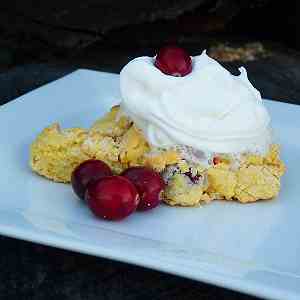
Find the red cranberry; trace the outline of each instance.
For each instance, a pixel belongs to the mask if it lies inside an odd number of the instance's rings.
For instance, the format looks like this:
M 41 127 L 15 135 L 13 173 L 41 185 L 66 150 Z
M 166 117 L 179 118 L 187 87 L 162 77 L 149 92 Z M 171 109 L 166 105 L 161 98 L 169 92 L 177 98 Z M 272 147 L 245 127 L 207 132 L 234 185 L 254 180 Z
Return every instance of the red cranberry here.
M 143 167 L 131 167 L 124 171 L 121 175 L 129 179 L 136 187 L 139 193 L 140 197 L 140 201 L 137 210 L 148 210 L 153 208 L 157 206 L 161 202 L 162 194 L 165 184 L 162 178 L 159 173 L 151 169 Z
M 160 49 L 155 61 L 155 66 L 165 74 L 180 77 L 184 76 L 188 74 L 192 71 L 192 62 L 191 58 L 185 50 L 179 47 L 173 46 L 167 46 Z
M 133 183 L 130 182 L 127 178 L 119 176 L 108 176 L 110 177 L 105 177 L 89 184 L 85 194 L 85 198 L 92 212 L 98 217 L 109 220 L 119 220 L 124 218 L 128 216 L 135 211 L 138 205 L 139 201 L 139 195 Z
M 217 156 L 216 155 L 213 159 L 213 164 L 215 165 L 220 163 L 221 162 L 221 158 Z
M 109 166 L 105 163 L 103 161 L 90 159 L 92 160 L 89 160 L 85 161 L 75 168 L 71 176 L 71 181 L 72 187 L 75 193 L 79 198 L 84 199 L 84 195 L 88 184 L 92 181 L 94 181 L 104 177 L 112 175 L 112 172 Z
M 197 175 L 192 175 L 194 174 L 190 171 L 192 170 L 189 171 L 184 173 L 184 175 L 186 175 L 190 179 L 192 183 L 196 184 L 200 181 L 201 175 L 195 174 Z

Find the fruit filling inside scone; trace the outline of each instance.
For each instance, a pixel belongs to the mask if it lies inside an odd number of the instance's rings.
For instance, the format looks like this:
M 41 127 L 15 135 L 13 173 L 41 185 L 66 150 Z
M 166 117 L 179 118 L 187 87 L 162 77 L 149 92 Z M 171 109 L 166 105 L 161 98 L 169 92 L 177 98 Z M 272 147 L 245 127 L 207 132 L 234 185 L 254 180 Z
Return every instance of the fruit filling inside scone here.
M 106 163 L 115 175 L 129 174 L 128 167 L 135 176 L 140 173 L 144 175 L 152 170 L 159 172 L 164 181 L 164 190 L 158 194 L 166 204 L 181 206 L 194 206 L 214 200 L 236 200 L 243 203 L 275 198 L 280 191 L 280 179 L 286 169 L 280 158 L 279 147 L 273 140 L 271 126 L 271 119 L 258 90 L 254 88 L 248 79 L 246 69 L 240 68 L 240 75 L 234 76 L 216 61 L 208 56 L 205 51 L 201 55 L 192 57 L 183 49 L 176 47 L 165 47 L 154 57 L 139 57 L 129 62 L 120 73 L 121 102 L 103 117 L 95 122 L 88 131 L 77 128 L 63 130 L 56 124 L 44 129 L 31 146 L 30 164 L 34 171 L 50 179 L 60 182 L 70 182 L 73 169 L 86 160 L 100 160 Z M 157 202 L 149 203 L 145 206 L 156 206 Z M 139 167 L 145 167 L 148 172 L 140 171 Z M 160 191 L 163 185 L 159 183 Z

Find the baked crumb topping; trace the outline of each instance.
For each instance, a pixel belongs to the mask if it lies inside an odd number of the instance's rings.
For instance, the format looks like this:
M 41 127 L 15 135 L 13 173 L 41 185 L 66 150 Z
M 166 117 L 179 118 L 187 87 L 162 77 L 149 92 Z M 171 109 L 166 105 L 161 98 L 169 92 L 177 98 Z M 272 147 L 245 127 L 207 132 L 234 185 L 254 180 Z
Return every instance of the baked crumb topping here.
M 57 123 L 45 128 L 31 145 L 30 160 L 30 165 L 33 171 L 54 181 L 68 183 L 74 168 L 82 162 L 91 158 L 103 160 L 112 168 L 113 172 L 117 174 L 131 166 L 148 166 L 161 173 L 167 185 L 164 194 L 164 200 L 168 205 L 193 206 L 219 199 L 234 200 L 244 203 L 273 198 L 280 192 L 280 178 L 286 169 L 280 158 L 279 146 L 274 144 L 270 148 L 268 153 L 264 156 L 251 153 L 245 153 L 240 155 L 216 154 L 212 157 L 207 157 L 200 151 L 196 151 L 190 147 L 180 146 L 169 149 L 163 149 L 150 146 L 142 132 L 120 110 L 120 106 L 115 106 L 106 115 L 95 122 L 89 130 L 79 128 L 61 129 Z

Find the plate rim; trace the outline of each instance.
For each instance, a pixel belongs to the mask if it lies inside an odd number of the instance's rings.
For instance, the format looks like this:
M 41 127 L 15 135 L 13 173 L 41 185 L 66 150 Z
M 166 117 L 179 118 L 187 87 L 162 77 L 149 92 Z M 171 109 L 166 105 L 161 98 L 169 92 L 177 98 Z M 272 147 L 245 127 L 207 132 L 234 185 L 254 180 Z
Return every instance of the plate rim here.
M 161 255 L 162 249 L 158 248 L 151 248 L 157 252 L 153 255 L 146 255 L 140 260 L 140 255 L 136 255 L 136 247 L 129 248 L 132 251 L 124 251 L 124 255 L 121 247 L 119 251 L 116 247 L 113 248 L 101 247 L 95 244 L 84 244 L 84 241 L 76 241 L 76 239 L 68 237 L 68 241 L 61 235 L 56 233 L 48 232 L 47 237 L 38 231 L 45 231 L 41 229 L 35 230 L 28 229 L 23 229 L 19 227 L 4 225 L 0 223 L 0 234 L 7 237 L 57 248 L 111 260 L 125 263 L 174 275 L 214 285 L 219 287 L 233 290 L 253 296 L 277 300 L 287 299 L 292 300 L 296 300 L 300 298 L 300 293 L 288 290 L 283 288 L 261 284 L 256 281 L 250 281 L 243 278 L 236 278 L 226 277 L 226 274 L 218 274 L 218 270 L 205 270 L 205 266 L 217 268 L 217 264 L 197 263 L 197 274 L 184 270 L 182 265 L 178 264 L 172 259 L 163 262 L 168 264 L 157 263 L 157 256 Z M 141 237 L 131 235 L 104 228 L 97 227 L 97 232 L 106 234 L 109 233 L 112 237 L 128 243 L 128 239 L 139 240 L 143 240 Z M 176 249 L 176 244 L 172 243 L 158 241 L 145 238 L 147 242 L 170 246 L 175 250 L 179 250 L 181 254 L 189 254 L 189 252 L 180 247 Z M 54 217 L 47 217 L 57 222 L 63 224 L 60 218 Z M 22 215 L 22 213 L 15 210 L 13 213 Z M 80 224 L 80 226 L 95 227 L 84 224 Z M 0 213 L 5 213 L 6 211 L 0 209 Z M 68 221 L 69 224 L 76 223 L 73 221 Z M 141 249 L 147 248 L 142 244 Z M 39 215 L 36 212 L 31 215 Z M 206 254 L 206 251 L 198 250 Z M 130 242 L 129 244 L 135 244 Z

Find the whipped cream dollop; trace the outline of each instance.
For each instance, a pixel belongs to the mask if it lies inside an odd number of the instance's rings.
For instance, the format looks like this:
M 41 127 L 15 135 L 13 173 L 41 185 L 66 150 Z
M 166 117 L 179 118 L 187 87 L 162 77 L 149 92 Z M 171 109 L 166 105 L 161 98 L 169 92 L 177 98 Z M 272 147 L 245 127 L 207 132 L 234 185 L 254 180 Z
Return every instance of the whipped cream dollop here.
M 163 73 L 153 65 L 155 58 L 149 57 L 140 57 L 132 60 L 123 68 L 120 74 L 120 86 L 122 99 L 121 108 L 136 124 L 143 132 L 149 143 L 155 146 L 166 148 L 181 145 L 186 145 L 205 152 L 226 153 L 238 153 L 245 152 L 266 153 L 272 141 L 270 126 L 270 117 L 264 105 L 259 91 L 254 88 L 247 78 L 247 72 L 243 67 L 239 69 L 240 75 L 234 76 L 216 61 L 208 56 L 205 51 L 201 55 L 192 57 L 193 68 L 191 73 L 183 77 L 174 77 Z

